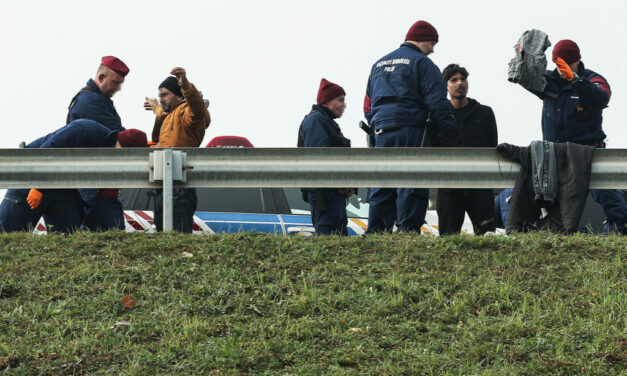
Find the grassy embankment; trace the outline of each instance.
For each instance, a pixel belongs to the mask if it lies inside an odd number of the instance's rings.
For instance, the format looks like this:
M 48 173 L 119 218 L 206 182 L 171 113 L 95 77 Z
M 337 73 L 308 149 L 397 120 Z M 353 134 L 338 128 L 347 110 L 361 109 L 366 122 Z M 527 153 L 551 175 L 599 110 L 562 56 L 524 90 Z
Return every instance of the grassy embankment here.
M 361 238 L 295 238 L 248 234 L 206 236 L 107 233 L 66 236 L 0 235 L 0 375 L 135 375 L 178 374 L 185 375 L 278 374 L 310 375 L 417 374 L 435 375 L 572 374 L 609 375 L 627 374 L 627 239 L 616 237 L 575 236 L 563 237 L 541 233 L 507 238 L 459 236 L 442 239 L 402 235 Z M 129 294 L 133 301 L 121 302 Z

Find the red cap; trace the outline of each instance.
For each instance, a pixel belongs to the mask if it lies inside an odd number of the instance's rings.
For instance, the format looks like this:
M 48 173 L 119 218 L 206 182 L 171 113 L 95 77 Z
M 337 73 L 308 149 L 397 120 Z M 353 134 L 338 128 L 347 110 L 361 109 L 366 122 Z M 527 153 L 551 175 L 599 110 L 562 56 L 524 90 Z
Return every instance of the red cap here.
M 557 42 L 553 49 L 552 57 L 552 61 L 556 62 L 557 58 L 561 57 L 567 64 L 571 64 L 580 60 L 581 59 L 580 51 L 578 45 L 574 41 L 570 40 L 562 40 Z
M 109 68 L 121 75 L 123 78 L 129 73 L 129 69 L 126 64 L 116 57 L 112 56 L 104 56 L 101 61 L 101 65 Z
M 247 147 L 252 148 L 253 146 L 251 142 L 247 138 L 238 136 L 220 136 L 218 137 L 214 137 L 205 147 L 209 148 L 212 147 Z
M 122 147 L 146 147 L 148 146 L 146 134 L 142 131 L 137 129 L 129 129 L 122 131 L 118 132 L 118 141 Z
M 413 24 L 409 30 L 406 36 L 405 41 L 413 41 L 420 42 L 424 41 L 427 42 L 431 41 L 438 42 L 439 37 L 437 31 L 431 24 L 426 21 L 421 20 Z
M 342 95 L 346 95 L 344 89 L 340 86 L 329 81 L 324 78 L 322 78 L 317 96 L 317 104 L 320 105 L 336 98 Z

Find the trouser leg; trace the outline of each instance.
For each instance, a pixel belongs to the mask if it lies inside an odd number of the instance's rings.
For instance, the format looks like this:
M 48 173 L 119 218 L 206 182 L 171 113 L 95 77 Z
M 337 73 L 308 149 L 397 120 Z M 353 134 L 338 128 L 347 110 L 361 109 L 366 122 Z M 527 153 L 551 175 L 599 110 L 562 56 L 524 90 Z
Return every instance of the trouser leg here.
M 317 234 L 322 235 L 332 234 L 341 235 L 347 235 L 346 197 L 335 189 L 323 189 L 326 210 L 317 210 L 314 204 L 313 193 L 309 193 L 309 200 L 312 216 L 312 222 Z
M 197 206 L 197 196 L 195 188 L 175 188 L 173 194 L 173 199 L 174 203 L 173 210 L 173 229 L 183 233 L 192 233 L 193 229 L 193 219 Z
M 25 200 L 30 189 L 8 189 L 0 206 L 0 232 L 31 231 L 37 225 L 42 213 L 41 208 L 37 208 L 33 211 Z
M 396 189 L 384 188 L 369 188 L 368 193 L 369 212 L 368 221 L 368 228 L 367 233 L 391 232 L 397 217 L 397 207 L 396 203 L 397 199 L 397 194 Z
M 473 225 L 474 233 L 477 235 L 482 235 L 488 232 L 494 232 L 496 228 L 494 200 L 494 194 L 492 190 L 470 190 L 467 198 L 466 199 L 466 209 Z
M 464 197 L 458 193 L 456 194 L 448 190 L 443 189 L 439 189 L 437 199 L 437 208 L 439 232 L 440 236 L 451 235 L 460 233 L 465 215 Z
M 153 194 L 153 203 L 154 209 L 153 216 L 155 228 L 157 232 L 163 232 L 163 193 L 162 189 L 154 189 Z
M 399 231 L 410 231 L 420 233 L 425 217 L 428 205 L 429 191 L 428 189 L 409 188 L 400 188 L 396 190 L 397 192 L 397 211 L 398 215 L 397 226 Z
M 627 219 L 627 203 L 621 193 L 616 190 L 609 190 L 590 190 L 590 193 L 595 201 L 599 203 L 602 207 L 607 219 L 607 222 L 613 231 L 617 231 L 623 234 L 627 234 L 627 229 L 626 225 Z
M 85 217 L 83 223 L 85 227 L 92 231 L 104 231 L 116 229 L 121 230 L 125 230 L 125 224 L 122 204 L 118 199 L 112 198 L 104 198 L 88 202 L 85 211 Z
M 55 189 L 43 191 L 42 205 L 44 205 L 43 214 L 47 229 L 50 232 L 72 233 L 78 229 L 83 221 L 83 206 L 77 191 L 72 189 Z

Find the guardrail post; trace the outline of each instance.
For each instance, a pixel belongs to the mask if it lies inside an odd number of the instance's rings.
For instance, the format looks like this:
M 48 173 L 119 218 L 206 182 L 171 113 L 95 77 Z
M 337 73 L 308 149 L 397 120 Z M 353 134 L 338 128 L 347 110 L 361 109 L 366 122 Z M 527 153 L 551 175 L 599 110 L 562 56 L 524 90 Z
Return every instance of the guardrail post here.
M 149 176 L 149 181 L 162 181 L 163 203 L 163 232 L 168 232 L 173 230 L 173 181 L 186 181 L 186 153 L 179 151 L 174 151 L 171 149 L 162 149 L 150 154 L 150 158 L 151 170 Z
M 173 155 L 171 149 L 165 149 L 163 157 L 163 203 L 163 232 L 168 232 L 173 230 L 173 176 L 172 172 L 173 162 Z

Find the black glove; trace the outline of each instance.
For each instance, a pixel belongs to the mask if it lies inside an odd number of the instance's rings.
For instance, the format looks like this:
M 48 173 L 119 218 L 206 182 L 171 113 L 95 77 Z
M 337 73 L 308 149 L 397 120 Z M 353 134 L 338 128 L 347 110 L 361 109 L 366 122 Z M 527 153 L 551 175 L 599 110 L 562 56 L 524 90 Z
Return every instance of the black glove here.
M 506 143 L 502 143 L 498 145 L 497 144 L 496 150 L 498 154 L 506 158 L 513 159 L 514 156 L 518 150 L 519 147 Z

